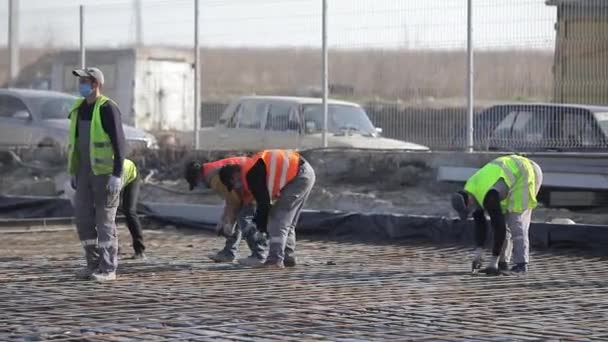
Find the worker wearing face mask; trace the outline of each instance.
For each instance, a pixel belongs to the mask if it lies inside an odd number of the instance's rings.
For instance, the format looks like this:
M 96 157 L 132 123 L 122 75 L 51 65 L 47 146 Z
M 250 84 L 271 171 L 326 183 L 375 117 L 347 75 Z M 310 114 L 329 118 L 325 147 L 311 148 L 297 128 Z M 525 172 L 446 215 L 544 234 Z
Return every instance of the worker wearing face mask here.
M 85 252 L 86 266 L 77 273 L 78 277 L 102 282 L 116 279 L 118 244 L 115 220 L 122 185 L 121 179 L 125 154 L 125 140 L 120 112 L 115 102 L 100 93 L 104 83 L 104 74 L 97 68 L 74 69 L 72 74 L 79 78 L 79 90 L 81 97 L 76 100 L 69 114 L 70 123 L 69 130 L 68 163 L 68 172 L 76 181 L 75 206 L 75 218 L 78 235 Z

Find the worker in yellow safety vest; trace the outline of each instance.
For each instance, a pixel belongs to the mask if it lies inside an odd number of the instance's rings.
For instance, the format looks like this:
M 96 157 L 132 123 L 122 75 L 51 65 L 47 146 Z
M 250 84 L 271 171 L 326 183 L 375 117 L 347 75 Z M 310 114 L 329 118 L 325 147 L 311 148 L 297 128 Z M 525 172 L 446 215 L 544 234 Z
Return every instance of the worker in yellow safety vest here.
M 278 150 L 266 150 L 253 155 L 249 161 L 243 165 L 226 165 L 219 171 L 220 179 L 229 190 L 234 189 L 240 193 L 245 205 L 255 201 L 256 205 L 256 212 L 253 220 L 260 232 L 268 233 L 269 239 L 269 250 L 265 263 L 258 259 L 250 258 L 239 260 L 241 264 L 257 267 L 282 268 L 295 266 L 297 262 L 295 253 L 296 241 L 295 228 L 302 210 L 315 182 L 316 177 L 313 168 L 297 151 Z
M 489 213 L 494 236 L 494 242 L 492 252 L 492 258 L 485 272 L 489 274 L 499 274 L 508 270 L 508 265 L 512 254 L 515 265 L 510 269 L 511 273 L 521 274 L 528 272 L 529 256 L 529 228 L 532 210 L 537 206 L 537 195 L 541 187 L 543 176 L 541 168 L 533 161 L 520 155 L 509 155 L 495 159 L 484 166 L 468 179 L 463 190 L 452 195 L 451 200 L 452 206 L 458 213 L 461 220 L 465 220 L 471 212 L 475 222 L 476 232 L 476 248 L 473 261 L 473 272 L 481 268 L 483 247 L 486 239 L 487 224 L 485 213 Z
M 68 172 L 76 180 L 75 207 L 75 219 L 78 235 L 85 252 L 86 266 L 76 274 L 78 278 L 99 281 L 110 281 L 116 279 L 118 248 L 115 220 L 118 205 L 126 146 L 120 111 L 114 101 L 100 93 L 104 82 L 104 75 L 97 67 L 73 70 L 73 75 L 78 76 L 80 97 L 74 103 L 69 113 L 68 160 Z

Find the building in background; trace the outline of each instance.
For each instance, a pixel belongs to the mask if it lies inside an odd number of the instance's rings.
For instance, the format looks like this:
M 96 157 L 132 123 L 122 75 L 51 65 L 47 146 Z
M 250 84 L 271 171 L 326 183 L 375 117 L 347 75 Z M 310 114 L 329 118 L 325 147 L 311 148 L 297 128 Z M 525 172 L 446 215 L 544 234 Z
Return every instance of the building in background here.
M 554 59 L 554 101 L 564 103 L 576 103 L 608 105 L 608 0 L 547 0 L 545 4 L 557 7 L 556 40 Z
M 87 66 L 95 66 L 100 68 L 105 75 L 104 93 L 117 101 L 122 114 L 124 123 L 149 131 L 190 131 L 194 125 L 193 115 L 194 107 L 194 89 L 193 52 L 186 50 L 163 48 L 132 48 L 127 49 L 111 49 L 87 50 Z M 16 83 L 17 87 L 53 90 L 77 95 L 77 81 L 70 72 L 79 67 L 80 59 L 79 51 L 74 50 L 47 54 L 28 66 L 23 67 Z

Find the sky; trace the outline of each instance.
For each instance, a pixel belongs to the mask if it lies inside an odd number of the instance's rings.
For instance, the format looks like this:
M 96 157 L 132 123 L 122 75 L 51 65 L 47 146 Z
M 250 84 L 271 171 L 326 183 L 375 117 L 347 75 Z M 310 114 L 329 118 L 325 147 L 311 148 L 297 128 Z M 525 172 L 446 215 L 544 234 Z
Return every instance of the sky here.
M 336 48 L 364 48 L 461 49 L 466 48 L 467 21 L 466 0 L 328 0 L 328 46 Z M 218 47 L 320 47 L 322 34 L 322 0 L 199 0 L 199 34 L 201 46 Z M 21 45 L 34 46 L 77 46 L 79 39 L 79 5 L 85 5 L 85 40 L 87 47 L 122 46 L 134 43 L 136 36 L 135 1 L 127 0 L 19 0 L 19 40 Z M 473 42 L 477 49 L 553 49 L 555 40 L 554 24 L 556 19 L 556 8 L 547 6 L 544 0 L 473 0 Z M 194 46 L 194 0 L 141 0 L 143 43 L 152 45 Z M 8 0 L 0 0 L 0 46 L 7 45 Z

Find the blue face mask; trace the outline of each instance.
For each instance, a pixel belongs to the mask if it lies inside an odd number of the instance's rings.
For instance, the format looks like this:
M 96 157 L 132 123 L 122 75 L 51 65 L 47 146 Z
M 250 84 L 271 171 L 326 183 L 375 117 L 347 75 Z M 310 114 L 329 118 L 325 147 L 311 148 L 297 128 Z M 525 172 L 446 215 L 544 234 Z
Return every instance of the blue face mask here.
M 79 93 L 84 97 L 88 97 L 92 92 L 92 88 L 90 84 L 88 83 L 82 83 L 80 84 L 79 85 Z

